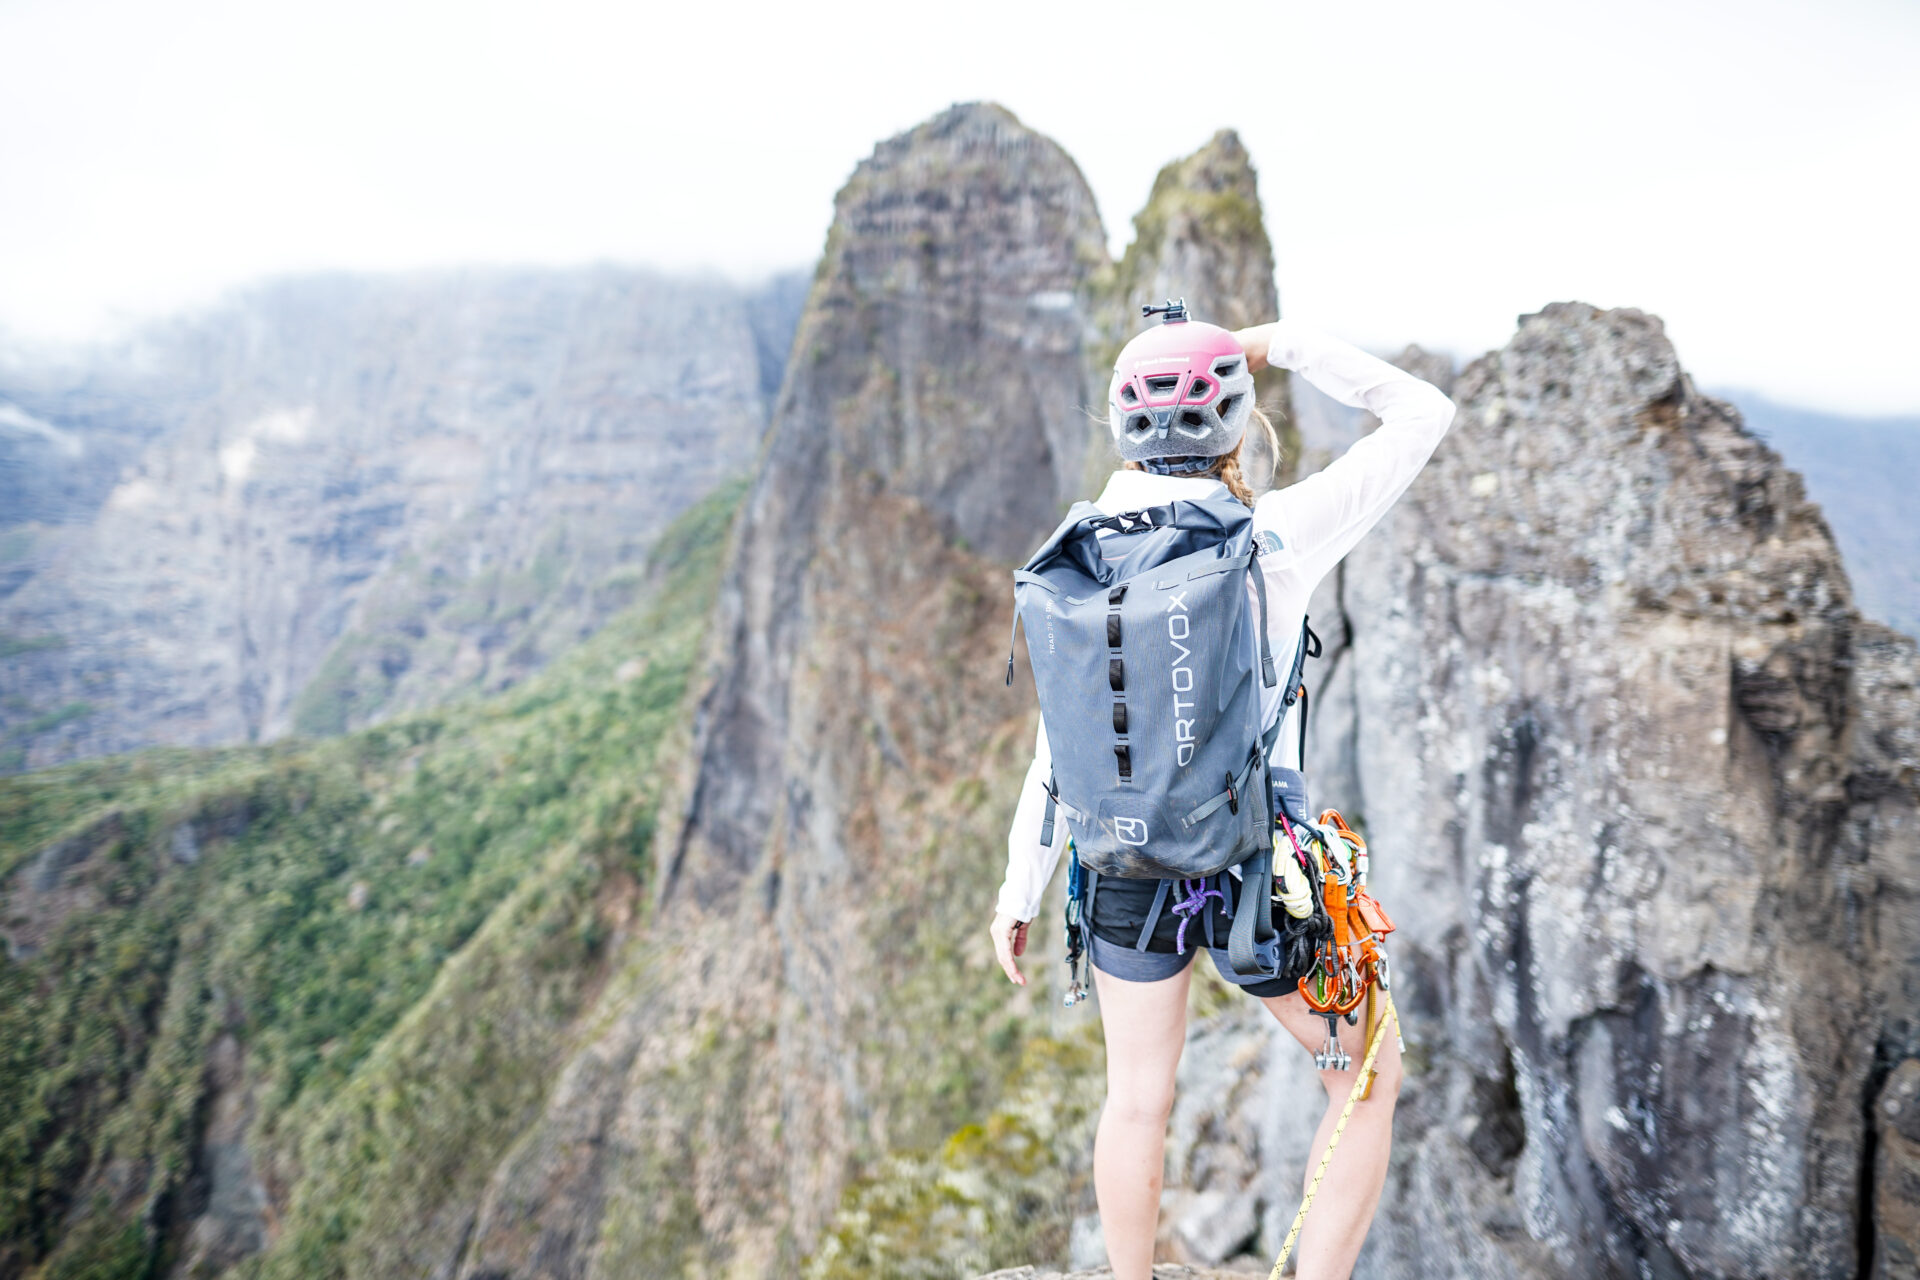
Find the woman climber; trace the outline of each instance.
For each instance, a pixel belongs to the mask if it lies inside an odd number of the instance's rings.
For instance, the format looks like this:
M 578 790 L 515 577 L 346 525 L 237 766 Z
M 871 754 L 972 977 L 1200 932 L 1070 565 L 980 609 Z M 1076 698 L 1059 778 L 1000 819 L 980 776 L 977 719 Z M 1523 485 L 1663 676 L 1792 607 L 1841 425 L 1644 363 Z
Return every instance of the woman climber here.
M 1132 531 L 1143 510 L 1230 499 L 1252 509 L 1248 584 L 1257 587 L 1265 629 L 1247 659 L 1257 689 L 1260 742 L 1270 769 L 1302 768 L 1298 735 L 1286 728 L 1306 713 L 1270 671 L 1296 671 L 1308 601 L 1316 586 L 1406 490 L 1452 422 L 1454 405 L 1439 389 L 1342 341 L 1286 319 L 1230 332 L 1166 308 L 1166 320 L 1135 337 L 1119 354 L 1110 388 L 1110 428 L 1124 468 L 1113 472 L 1083 523 L 1108 525 L 1101 536 Z M 1150 1280 L 1162 1185 L 1163 1150 L 1185 1030 L 1191 960 L 1204 945 L 1221 978 L 1260 999 L 1280 1024 L 1311 1053 L 1334 1025 L 1308 1008 L 1294 978 L 1236 971 L 1225 943 L 1240 878 L 1238 866 L 1193 880 L 1102 873 L 1082 919 L 1104 1029 L 1108 1091 L 1094 1142 L 1094 1181 L 1107 1255 L 1116 1280 Z M 1080 856 L 1099 840 L 1124 861 L 1131 828 L 1145 832 L 1169 806 L 1125 790 L 1160 774 L 1132 772 L 1154 744 L 1142 743 L 1129 759 L 1127 698 L 1135 698 L 1133 736 L 1139 742 L 1145 717 L 1118 660 L 1113 663 L 1114 738 L 1097 743 L 1110 773 L 1118 755 L 1120 800 L 1102 799 L 1098 814 L 1076 809 L 1056 776 L 1044 714 L 1017 806 L 991 932 L 999 961 L 1011 983 L 1027 984 L 1018 962 L 1050 878 L 1078 828 Z M 1297 1274 L 1305 1280 L 1348 1277 L 1375 1211 L 1385 1180 L 1401 1066 L 1396 1036 L 1385 1036 L 1368 1099 L 1355 1107 L 1298 1242 Z M 1272 428 L 1254 404 L 1251 374 L 1269 365 L 1290 370 L 1333 398 L 1372 413 L 1381 424 L 1317 474 L 1253 500 L 1242 459 L 1249 420 L 1258 423 L 1272 458 L 1279 452 Z M 1320 1075 L 1330 1098 L 1307 1168 L 1318 1166 L 1361 1065 L 1365 1026 L 1345 1026 Z M 1178 656 L 1205 620 L 1172 616 L 1188 597 L 1183 587 L 1150 614 L 1179 630 L 1145 638 Z M 1118 657 L 1125 589 L 1116 589 L 1093 606 L 1113 609 L 1107 639 Z M 1238 814 L 1247 798 L 1228 768 L 1222 795 Z M 1179 743 L 1167 755 L 1181 765 L 1192 758 L 1189 744 Z M 1041 644 L 1029 619 L 1029 652 Z M 1184 687 L 1176 666 L 1170 688 Z

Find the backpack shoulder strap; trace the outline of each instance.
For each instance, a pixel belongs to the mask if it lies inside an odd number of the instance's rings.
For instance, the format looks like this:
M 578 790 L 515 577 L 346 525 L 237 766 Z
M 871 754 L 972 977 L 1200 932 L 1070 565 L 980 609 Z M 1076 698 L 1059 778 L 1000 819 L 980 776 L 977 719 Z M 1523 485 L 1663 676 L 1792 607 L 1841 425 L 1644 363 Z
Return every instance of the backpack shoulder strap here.
M 1273 845 L 1266 843 L 1242 865 L 1241 885 L 1228 944 L 1229 963 L 1238 975 L 1278 976 L 1282 965 L 1279 935 L 1273 925 L 1271 903 Z M 1307 693 L 1302 677 L 1306 659 L 1321 656 L 1322 643 L 1303 616 L 1301 633 L 1283 697 L 1281 713 L 1262 735 L 1258 759 L 1266 762 L 1278 737 L 1287 708 L 1300 701 L 1300 765 L 1305 765 Z M 1264 642 L 1264 596 L 1262 592 L 1262 633 Z
M 1261 661 L 1263 687 L 1270 688 L 1276 684 L 1275 669 L 1271 653 L 1267 622 L 1268 614 L 1268 600 L 1264 577 L 1259 561 L 1259 546 L 1257 541 L 1247 558 L 1248 570 L 1255 588 L 1258 604 L 1258 636 Z
M 1161 879 L 1158 884 L 1153 901 L 1140 931 L 1135 947 L 1136 951 L 1145 952 L 1151 939 L 1154 928 L 1165 904 L 1171 885 L 1171 880 Z
M 1086 813 L 1060 797 L 1054 773 L 1050 770 L 1045 788 L 1047 796 L 1040 836 L 1040 841 L 1043 847 L 1051 848 L 1054 840 L 1057 810 L 1064 810 L 1072 819 L 1085 820 Z

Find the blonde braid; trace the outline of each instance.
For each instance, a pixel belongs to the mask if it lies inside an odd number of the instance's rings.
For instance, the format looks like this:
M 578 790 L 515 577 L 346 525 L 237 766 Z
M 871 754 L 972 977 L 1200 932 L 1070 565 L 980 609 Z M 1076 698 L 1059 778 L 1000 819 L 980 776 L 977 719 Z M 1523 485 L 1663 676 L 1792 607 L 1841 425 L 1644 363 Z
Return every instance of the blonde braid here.
M 1212 472 L 1242 504 L 1251 507 L 1253 503 L 1253 495 L 1243 476 L 1239 453 L 1237 449 L 1231 453 L 1222 456 Z
M 1220 480 L 1237 500 L 1251 508 L 1253 504 L 1253 493 L 1243 474 L 1241 455 L 1248 442 L 1244 435 L 1240 445 L 1228 453 L 1219 456 L 1208 471 L 1196 473 L 1196 477 L 1211 477 Z M 1276 473 L 1280 462 L 1280 447 L 1276 431 L 1262 410 L 1256 405 L 1251 410 L 1252 420 L 1259 425 L 1266 438 Z M 1146 470 L 1140 462 L 1129 461 L 1123 464 L 1125 470 Z

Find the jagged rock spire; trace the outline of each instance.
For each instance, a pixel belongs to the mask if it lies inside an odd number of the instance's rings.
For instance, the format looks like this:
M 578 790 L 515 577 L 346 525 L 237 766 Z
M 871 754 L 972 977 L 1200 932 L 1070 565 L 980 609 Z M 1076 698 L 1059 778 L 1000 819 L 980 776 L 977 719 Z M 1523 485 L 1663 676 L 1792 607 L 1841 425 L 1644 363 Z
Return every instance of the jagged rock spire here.
M 1273 251 L 1265 229 L 1255 172 L 1249 156 L 1235 131 L 1224 128 L 1198 150 L 1161 168 L 1147 203 L 1133 219 L 1134 239 L 1114 272 L 1117 301 L 1157 301 L 1166 296 L 1187 296 L 1197 318 L 1232 329 L 1273 320 L 1277 314 Z M 1126 333 L 1140 327 L 1137 308 L 1128 308 Z
M 1270 321 L 1278 315 L 1273 252 L 1264 224 L 1255 170 L 1236 132 L 1224 128 L 1195 152 L 1165 165 L 1157 175 L 1147 203 L 1133 218 L 1134 238 L 1120 261 L 1103 279 L 1101 312 L 1109 335 L 1089 376 L 1103 404 L 1112 360 L 1126 340 L 1144 327 L 1140 305 L 1184 296 L 1197 319 L 1232 329 Z M 1283 457 L 1291 461 L 1299 452 L 1289 425 L 1288 385 L 1284 371 L 1264 370 L 1256 377 L 1258 400 L 1280 433 Z M 1255 431 L 1244 474 L 1256 490 L 1264 488 L 1274 466 L 1260 433 Z M 1089 463 L 1087 484 L 1094 489 L 1116 461 L 1103 420 Z

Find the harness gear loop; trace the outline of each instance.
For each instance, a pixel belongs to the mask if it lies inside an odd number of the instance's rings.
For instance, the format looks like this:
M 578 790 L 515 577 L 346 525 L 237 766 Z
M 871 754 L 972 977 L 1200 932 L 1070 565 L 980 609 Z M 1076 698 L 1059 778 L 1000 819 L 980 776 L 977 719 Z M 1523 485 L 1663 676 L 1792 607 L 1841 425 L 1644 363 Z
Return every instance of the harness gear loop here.
M 1355 833 L 1335 809 L 1324 810 L 1314 828 L 1318 835 L 1309 854 L 1309 874 L 1319 876 L 1324 906 L 1331 923 L 1331 935 L 1319 943 L 1312 971 L 1299 980 L 1299 990 L 1311 1011 L 1329 1017 L 1330 1041 L 1320 1056 L 1332 1060 L 1342 1056 L 1332 1038 L 1332 1015 L 1346 1016 L 1350 1023 L 1358 1020 L 1355 1011 L 1382 974 L 1385 954 L 1382 939 L 1395 928 L 1388 914 L 1367 891 L 1368 859 L 1365 841 Z
M 1069 863 L 1067 900 L 1065 910 L 1065 931 L 1067 938 L 1067 964 L 1069 968 L 1069 985 L 1063 999 L 1063 1006 L 1070 1008 L 1086 998 L 1086 990 L 1080 978 L 1081 963 L 1085 954 L 1084 879 L 1076 847 L 1070 835 L 1066 847 Z
M 1295 1245 L 1318 1189 L 1356 1103 L 1370 1091 L 1376 1058 L 1383 1043 L 1388 1024 L 1395 1025 L 1397 1034 L 1397 1013 L 1390 992 L 1382 992 L 1385 999 L 1385 1016 L 1373 1035 L 1362 1064 L 1336 1126 L 1283 1244 L 1281 1251 L 1269 1275 L 1269 1280 L 1279 1280 Z

